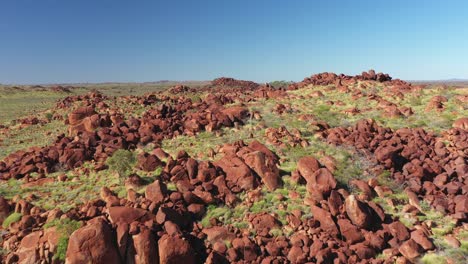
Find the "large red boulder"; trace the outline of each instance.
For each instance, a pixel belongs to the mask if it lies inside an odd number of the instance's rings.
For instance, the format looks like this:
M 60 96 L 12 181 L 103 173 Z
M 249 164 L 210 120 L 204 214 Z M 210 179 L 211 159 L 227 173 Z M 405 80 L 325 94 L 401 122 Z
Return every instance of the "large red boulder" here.
M 255 151 L 246 154 L 242 156 L 242 157 L 247 165 L 260 176 L 260 177 L 269 190 L 273 191 L 281 184 L 281 180 L 280 176 L 279 171 L 275 164 L 270 164 L 267 159 L 264 153 L 259 151 Z
M 162 203 L 167 195 L 169 193 L 165 184 L 159 180 L 155 180 L 154 182 L 146 187 L 145 194 L 146 199 L 150 200 L 150 201 L 158 203 Z
M 159 258 L 158 254 L 158 250 L 155 236 L 153 234 L 149 229 L 144 229 L 137 235 L 133 235 L 133 243 L 135 250 L 135 254 L 134 258 L 136 263 L 147 264 L 156 263 Z
M 319 169 L 313 173 L 308 182 L 307 181 L 308 189 L 313 188 L 328 194 L 331 190 L 335 189 L 337 185 L 337 181 L 336 180 L 330 171 L 326 168 L 321 168 Z
M 320 167 L 318 160 L 313 157 L 309 156 L 305 156 L 307 157 L 303 157 L 298 161 L 297 165 L 297 169 L 302 177 L 308 182 L 311 180 L 312 176 Z
M 332 217 L 331 213 L 321 208 L 314 205 L 312 205 L 311 208 L 311 212 L 314 218 L 315 219 L 320 222 L 320 228 L 326 232 L 327 232 L 332 235 L 337 236 L 339 233 L 338 229 Z
M 121 261 L 117 247 L 116 240 L 109 225 L 101 218 L 95 218 L 87 223 L 87 225 L 77 230 L 71 234 L 68 245 L 66 255 L 66 263 L 74 264 L 89 263 L 121 263 Z
M 155 155 L 150 154 L 146 153 L 142 153 L 138 155 L 137 160 L 137 167 L 142 170 L 145 171 L 149 171 L 147 172 L 153 171 L 158 167 L 163 165 L 162 161 Z
M 181 263 L 186 264 L 192 264 L 196 263 L 195 254 L 189 242 L 183 238 L 178 236 L 172 236 L 165 234 L 160 239 L 158 242 L 159 254 L 159 264 L 179 264 Z
M 346 213 L 353 224 L 360 228 L 364 228 L 366 229 L 370 227 L 374 224 L 374 219 L 372 209 L 366 204 L 360 201 L 353 195 L 349 195 L 345 200 L 345 205 Z
M 238 191 L 243 190 L 249 190 L 254 188 L 256 184 L 255 183 L 255 179 L 253 174 L 249 167 L 245 163 L 245 162 L 238 157 L 233 155 L 226 155 L 221 159 L 213 163 L 222 169 L 226 174 L 226 180 L 229 186 L 237 187 Z
M 110 207 L 109 210 L 109 220 L 114 224 L 130 224 L 135 221 L 142 221 L 151 219 L 151 217 L 148 212 L 148 211 L 138 208 L 129 207 L 121 206 L 116 206 L 114 207 Z

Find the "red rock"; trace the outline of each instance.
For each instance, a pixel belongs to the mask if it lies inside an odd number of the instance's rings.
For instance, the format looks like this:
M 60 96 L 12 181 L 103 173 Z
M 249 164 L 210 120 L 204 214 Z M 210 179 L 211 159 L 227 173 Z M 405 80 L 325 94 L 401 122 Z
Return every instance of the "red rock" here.
M 10 213 L 11 209 L 10 205 L 9 205 L 7 200 L 4 198 L 0 196 L 0 226 L 3 223 L 4 219 L 8 217 Z
M 351 181 L 350 180 L 350 184 L 355 186 L 366 196 L 366 200 L 367 200 L 373 197 L 373 195 L 372 191 L 370 187 L 366 182 L 362 180 L 355 179 Z
M 279 171 L 275 164 L 271 164 L 271 162 L 268 162 L 264 153 L 259 151 L 255 151 L 246 154 L 242 156 L 246 164 L 254 171 L 259 175 L 263 182 L 271 192 L 279 186 L 281 182 Z
M 146 187 L 145 193 L 145 197 L 150 200 L 157 203 L 162 203 L 167 195 L 168 191 L 166 186 L 163 182 L 159 180 L 155 180 L 154 182 Z
M 252 190 L 255 186 L 255 182 L 254 177 L 250 169 L 241 159 L 236 156 L 226 156 L 221 159 L 215 162 L 214 164 L 222 169 L 226 174 L 226 181 L 230 184 L 237 186 L 241 190 Z
M 269 230 L 276 227 L 280 226 L 281 224 L 278 220 L 271 215 L 267 213 L 259 213 L 254 216 L 250 221 L 254 229 L 257 230 L 257 233 L 264 236 L 267 235 Z
M 416 230 L 411 233 L 411 238 L 425 250 L 430 250 L 434 249 L 435 246 L 434 245 L 432 242 L 422 230 Z
M 187 208 L 187 210 L 195 216 L 195 218 L 200 219 L 203 217 L 206 211 L 205 206 L 201 204 L 197 204 L 193 203 L 195 204 L 190 204 Z
M 297 246 L 293 246 L 289 251 L 287 258 L 291 263 L 303 263 L 306 261 L 307 255 L 305 252 L 303 252 L 302 248 Z
M 352 224 L 349 220 L 345 219 L 338 219 L 338 221 L 337 222 L 341 233 L 345 238 L 348 243 L 352 244 L 363 241 L 364 237 L 358 228 Z
M 96 218 L 91 221 L 88 221 L 87 225 L 77 230 L 71 234 L 68 245 L 66 255 L 66 262 L 71 264 L 76 263 L 119 263 L 121 262 L 118 250 L 115 243 L 115 239 L 112 234 L 112 231 L 108 225 L 102 218 Z
M 186 226 L 185 225 L 188 219 L 184 218 L 179 212 L 172 208 L 166 207 L 159 207 L 158 211 L 156 215 L 155 219 L 157 223 L 162 225 L 165 221 L 170 221 L 176 224 L 180 227 Z
M 460 119 L 455 120 L 452 126 L 452 127 L 457 128 L 468 130 L 468 117 L 464 117 L 462 118 L 458 118 Z
M 234 237 L 235 239 L 235 234 L 231 233 L 227 228 L 219 226 L 213 226 L 215 227 L 206 228 L 202 229 L 202 232 L 207 235 L 207 241 L 208 241 L 213 244 L 217 241 L 231 241 Z
M 374 257 L 376 254 L 375 250 L 370 247 L 366 246 L 364 243 L 358 243 L 360 244 L 353 245 L 349 248 L 355 252 L 359 259 L 368 259 Z
M 38 247 L 40 243 L 41 233 L 37 231 L 29 234 L 22 239 L 18 249 L 16 252 L 18 256 L 18 263 L 36 263 L 38 262 L 40 258 L 38 250 Z
M 402 241 L 406 240 L 410 238 L 410 233 L 409 233 L 407 228 L 399 221 L 397 221 L 392 223 L 388 226 L 388 227 L 393 237 L 397 239 L 398 241 Z
M 319 201 L 329 194 L 331 190 L 335 189 L 337 184 L 336 180 L 328 169 L 324 168 L 321 168 L 316 171 L 312 175 L 309 179 L 306 186 L 309 193 Z
M 399 252 L 405 257 L 410 260 L 414 260 L 415 258 L 419 257 L 422 251 L 421 247 L 414 241 L 414 240 L 410 239 L 406 241 L 399 247 Z
M 191 246 L 188 241 L 178 236 L 163 235 L 158 241 L 159 255 L 159 264 L 177 264 L 181 263 L 188 264 L 195 264 L 196 260 L 194 252 Z
M 244 261 L 251 262 L 253 261 L 258 257 L 257 248 L 254 243 L 247 238 L 245 236 L 243 239 L 237 238 L 233 240 L 232 241 L 232 245 L 234 249 L 238 252 Z
M 149 171 L 147 172 L 153 171 L 158 167 L 162 166 L 163 164 L 161 160 L 155 155 L 153 155 L 146 153 L 142 153 L 137 156 L 137 167 L 142 170 L 145 171 Z
M 164 161 L 168 159 L 170 157 L 168 153 L 167 153 L 163 150 L 161 148 L 157 148 L 152 151 L 152 154 L 156 156 L 159 160 Z
M 367 244 L 368 245 L 379 251 L 383 249 L 386 245 L 386 241 L 384 240 L 385 234 L 383 231 L 380 230 L 376 232 L 368 232 L 364 235 L 365 241 Z
M 302 177 L 307 181 L 305 182 L 309 182 L 312 177 L 312 176 L 320 167 L 320 165 L 316 158 L 309 156 L 305 156 L 307 157 L 303 157 L 298 161 L 297 165 L 297 169 Z
M 227 108 L 223 110 L 222 111 L 223 114 L 227 115 L 232 122 L 239 121 L 241 121 L 246 118 L 249 114 L 249 110 L 243 107 L 235 106 L 233 107 Z
M 334 173 L 336 169 L 336 164 L 337 162 L 335 158 L 331 156 L 322 156 L 324 157 L 320 158 L 320 163 L 327 168 L 330 172 Z
M 334 221 L 333 220 L 331 213 L 321 208 L 314 205 L 311 206 L 311 211 L 314 218 L 315 219 L 320 222 L 320 225 L 321 229 L 335 236 L 339 234 L 338 229 Z
M 118 224 L 116 230 L 117 240 L 117 244 L 121 259 L 126 261 L 128 257 L 129 258 L 134 257 L 132 256 L 127 256 L 127 252 L 131 250 L 127 248 L 130 245 L 129 226 L 128 224 Z
M 401 149 L 396 147 L 390 146 L 383 146 L 376 149 L 375 152 L 376 159 L 380 162 L 385 162 L 388 160 L 393 160 L 393 159 L 396 154 L 396 153 Z
M 465 195 L 457 195 L 454 199 L 456 205 L 455 208 L 455 212 L 458 213 L 468 213 L 468 198 L 465 193 Z
M 354 195 L 349 195 L 345 200 L 345 204 L 346 212 L 351 221 L 358 227 L 363 228 L 368 228 L 373 224 L 375 219 L 373 219 L 372 212 L 368 205 L 356 199 Z
M 198 165 L 197 161 L 191 158 L 188 158 L 186 164 L 187 173 L 190 179 L 192 179 L 196 178 L 198 171 Z
M 215 251 L 212 251 L 208 256 L 205 262 L 207 264 L 228 264 L 230 263 L 224 256 L 219 253 Z
M 341 209 L 343 205 L 343 201 L 341 196 L 337 191 L 333 190 L 333 192 L 332 190 L 328 199 L 328 206 L 332 215 L 335 216 L 339 214 Z
M 153 263 L 159 258 L 158 253 L 158 249 L 156 243 L 156 239 L 150 230 L 145 229 L 137 235 L 133 235 L 133 243 L 135 250 L 135 254 L 134 258 L 136 263 L 147 264 Z
M 153 217 L 149 216 L 148 211 L 142 209 L 130 207 L 118 206 L 114 206 L 116 207 L 110 207 L 109 210 L 109 220 L 114 224 L 129 224 L 135 221 L 142 221 L 147 220 L 152 218 Z
M 178 235 L 176 234 L 181 234 L 180 228 L 174 223 L 170 221 L 165 221 L 164 224 L 164 228 L 167 233 L 171 236 Z

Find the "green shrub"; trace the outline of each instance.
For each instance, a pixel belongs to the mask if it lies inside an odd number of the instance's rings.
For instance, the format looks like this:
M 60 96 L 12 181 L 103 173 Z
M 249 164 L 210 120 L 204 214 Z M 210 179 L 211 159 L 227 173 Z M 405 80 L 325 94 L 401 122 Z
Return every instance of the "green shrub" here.
M 45 116 L 49 122 L 50 121 L 51 121 L 53 117 L 53 114 L 49 112 L 47 112 L 46 114 L 45 112 Z
M 57 247 L 57 251 L 54 256 L 54 258 L 63 261 L 65 260 L 68 243 L 70 235 L 75 231 L 81 227 L 81 222 L 66 218 L 64 219 L 57 219 L 45 224 L 44 228 L 54 227 L 55 226 L 57 231 L 59 234 L 59 238 Z
M 109 167 L 109 169 L 118 173 L 120 177 L 125 177 L 129 175 L 132 171 L 132 170 L 135 165 L 136 161 L 135 155 L 130 151 L 122 149 L 118 149 L 120 150 L 115 151 L 111 157 L 107 159 L 106 163 Z
M 276 237 L 284 235 L 284 234 L 281 228 L 273 228 L 268 232 L 274 237 Z
M 177 191 L 177 187 L 175 183 L 171 182 L 170 182 L 168 183 L 167 184 L 167 189 L 174 192 L 175 191 Z
M 218 207 L 215 205 L 208 205 L 206 214 L 201 221 L 201 224 L 205 227 L 209 227 L 210 225 L 210 219 L 214 218 L 219 220 L 223 222 L 226 220 L 231 219 L 229 218 L 233 215 L 230 209 L 224 206 L 220 207 Z
M 54 256 L 54 259 L 59 259 L 57 260 L 65 261 L 69 238 L 61 236 L 58 241 L 57 247 L 57 251 Z
M 277 80 L 278 81 L 273 81 L 268 84 L 272 86 L 275 88 L 288 87 L 291 83 L 292 85 L 293 81 Z
M 20 221 L 22 215 L 23 214 L 14 212 L 11 214 L 4 220 L 2 225 L 5 229 L 9 227 L 10 225 L 11 224 Z

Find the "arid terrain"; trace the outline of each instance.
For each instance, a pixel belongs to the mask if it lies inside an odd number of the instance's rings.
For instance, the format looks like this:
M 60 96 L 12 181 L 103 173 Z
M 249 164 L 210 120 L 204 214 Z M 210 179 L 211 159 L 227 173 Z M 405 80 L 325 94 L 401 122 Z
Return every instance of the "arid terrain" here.
M 356 76 L 330 73 L 315 74 L 297 83 L 279 81 L 267 84 L 224 78 L 203 82 L 122 83 L 28 86 L 0 86 L 0 263 L 159 263 L 163 264 L 222 263 L 468 263 L 468 84 L 463 82 L 409 83 L 371 70 Z

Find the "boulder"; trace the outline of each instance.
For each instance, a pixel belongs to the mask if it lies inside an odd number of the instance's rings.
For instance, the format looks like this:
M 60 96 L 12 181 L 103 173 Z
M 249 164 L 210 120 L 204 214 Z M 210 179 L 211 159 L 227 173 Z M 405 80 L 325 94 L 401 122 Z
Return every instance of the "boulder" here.
M 346 213 L 353 224 L 360 228 L 368 229 L 372 225 L 376 219 L 373 216 L 372 209 L 366 204 L 360 201 L 353 195 L 349 195 L 345 200 L 345 207 Z
M 165 234 L 160 239 L 158 242 L 159 256 L 159 264 L 177 264 L 181 263 L 186 264 L 195 264 L 196 262 L 195 254 L 191 246 L 188 241 L 179 236 L 172 236 Z
M 161 160 L 155 155 L 150 154 L 146 153 L 142 153 L 137 156 L 137 167 L 142 170 L 148 172 L 153 171 L 158 167 L 162 166 L 163 164 Z
M 434 245 L 427 235 L 421 230 L 416 230 L 411 233 L 411 238 L 425 250 L 430 250 L 434 249 L 435 246 Z
M 405 241 L 398 249 L 401 254 L 405 257 L 410 260 L 414 260 L 415 258 L 419 257 L 422 251 L 421 247 L 412 239 L 408 239 L 410 240 Z
M 298 161 L 297 165 L 297 169 L 302 177 L 307 181 L 305 182 L 309 182 L 312 177 L 312 176 L 320 167 L 320 165 L 316 158 L 309 156 L 305 156 L 307 157 L 303 157 Z
M 121 261 L 117 247 L 115 238 L 109 225 L 101 218 L 95 218 L 87 223 L 87 225 L 77 230 L 71 234 L 68 245 L 66 255 L 66 263 L 74 264 L 75 263 L 121 263 Z
M 338 221 L 337 222 L 341 233 L 345 238 L 348 243 L 352 244 L 363 241 L 364 237 L 358 228 L 352 224 L 349 220 L 345 219 L 338 219 Z
M 339 233 L 338 229 L 332 217 L 331 213 L 321 208 L 314 205 L 312 205 L 311 208 L 311 212 L 314 218 L 315 219 L 320 222 L 320 226 L 322 230 L 331 234 L 332 235 L 337 236 Z
M 150 200 L 150 201 L 158 203 L 162 203 L 167 195 L 168 193 L 167 186 L 163 182 L 159 180 L 155 180 L 154 182 L 146 187 L 145 194 L 146 199 Z
M 259 151 L 255 151 L 246 154 L 242 156 L 246 164 L 254 171 L 259 175 L 263 182 L 271 192 L 279 186 L 281 182 L 279 171 L 275 164 L 269 164 L 264 153 Z
M 137 235 L 133 235 L 133 244 L 136 252 L 135 256 L 135 263 L 148 264 L 156 263 L 159 259 L 157 246 L 156 239 L 152 233 L 149 229 L 144 229 Z
M 328 195 L 329 194 L 331 190 L 335 189 L 337 185 L 337 181 L 336 180 L 329 170 L 325 168 L 321 168 L 317 170 L 310 176 L 310 177 L 307 182 L 307 189 L 309 190 L 311 189 L 316 190 L 326 195 Z
M 130 224 L 135 221 L 148 220 L 152 218 L 152 217 L 148 215 L 148 211 L 138 208 L 129 207 L 121 206 L 114 206 L 116 207 L 111 207 L 108 209 L 109 213 L 109 220 L 110 220 L 112 224 Z
M 214 165 L 219 167 L 225 172 L 226 176 L 226 180 L 228 183 L 228 187 L 229 185 L 236 186 L 239 190 L 250 190 L 254 188 L 256 184 L 255 183 L 255 179 L 253 174 L 249 167 L 238 157 L 233 155 L 226 155 L 221 159 L 215 162 L 214 161 Z

